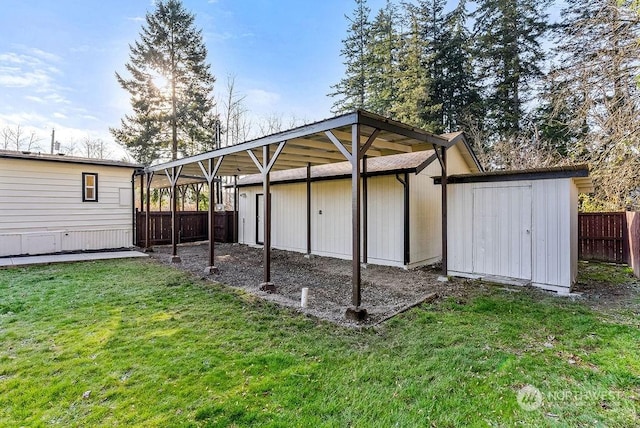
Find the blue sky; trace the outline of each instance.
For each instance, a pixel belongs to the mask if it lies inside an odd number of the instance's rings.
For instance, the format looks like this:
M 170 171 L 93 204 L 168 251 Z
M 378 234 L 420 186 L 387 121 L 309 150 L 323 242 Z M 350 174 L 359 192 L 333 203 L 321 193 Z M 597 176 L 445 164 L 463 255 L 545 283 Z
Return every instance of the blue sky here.
M 48 150 L 51 129 L 56 128 L 56 138 L 64 145 L 79 143 L 87 137 L 113 142 L 107 128 L 117 125 L 129 108 L 128 94 L 118 86 L 114 76 L 115 71 L 123 72 L 129 53 L 128 45 L 137 39 L 145 14 L 154 8 L 151 0 L 112 0 L 108 1 L 78 0 L 2 0 L 0 19 L 0 127 L 19 124 L 38 133 L 42 150 Z M 274 114 L 309 121 L 330 117 L 331 98 L 326 95 L 343 74 L 343 66 L 339 54 L 347 25 L 344 15 L 352 12 L 355 3 L 350 0 L 299 1 L 291 0 L 183 0 L 185 7 L 196 15 L 196 26 L 202 29 L 209 52 L 208 58 L 217 79 L 216 92 L 225 90 L 227 75 L 235 75 L 238 92 L 246 96 L 245 103 L 253 116 L 259 118 Z M 368 0 L 373 13 L 383 5 L 384 0 Z M 112 149 L 116 157 L 123 155 L 114 145 Z

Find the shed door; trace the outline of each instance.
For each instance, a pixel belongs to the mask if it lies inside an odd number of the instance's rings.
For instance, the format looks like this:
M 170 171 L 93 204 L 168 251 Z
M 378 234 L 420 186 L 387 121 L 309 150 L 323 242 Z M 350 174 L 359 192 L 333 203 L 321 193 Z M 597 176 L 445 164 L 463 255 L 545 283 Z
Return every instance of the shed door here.
M 263 194 L 257 194 L 256 197 L 256 244 L 263 244 L 264 242 L 264 199 Z
M 474 273 L 512 278 L 531 280 L 532 248 L 531 228 L 532 220 L 532 205 L 531 186 L 510 186 L 508 187 L 487 187 L 474 189 L 473 198 L 473 267 Z

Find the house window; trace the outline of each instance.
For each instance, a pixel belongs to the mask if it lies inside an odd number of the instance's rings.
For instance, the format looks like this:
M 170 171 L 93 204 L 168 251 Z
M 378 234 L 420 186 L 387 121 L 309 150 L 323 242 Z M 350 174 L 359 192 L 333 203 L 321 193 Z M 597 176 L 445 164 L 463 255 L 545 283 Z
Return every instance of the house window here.
M 82 173 L 83 191 L 83 202 L 98 202 L 98 174 L 94 173 Z

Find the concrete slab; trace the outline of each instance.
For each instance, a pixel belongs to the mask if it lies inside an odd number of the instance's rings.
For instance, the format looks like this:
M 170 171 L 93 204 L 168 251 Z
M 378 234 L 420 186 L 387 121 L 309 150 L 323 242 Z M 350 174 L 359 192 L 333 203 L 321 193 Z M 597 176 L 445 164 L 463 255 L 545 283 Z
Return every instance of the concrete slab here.
M 0 258 L 0 267 L 22 266 L 31 265 L 57 263 L 85 261 L 127 258 L 148 257 L 148 255 L 137 251 L 118 251 L 116 252 L 75 253 L 69 254 L 61 254 L 43 255 Z

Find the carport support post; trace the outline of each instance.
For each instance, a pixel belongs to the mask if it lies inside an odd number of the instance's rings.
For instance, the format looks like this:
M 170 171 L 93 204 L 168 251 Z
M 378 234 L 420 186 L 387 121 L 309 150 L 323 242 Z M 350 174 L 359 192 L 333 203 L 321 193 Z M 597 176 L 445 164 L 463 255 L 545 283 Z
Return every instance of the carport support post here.
M 311 255 L 311 163 L 308 163 L 306 170 L 306 220 L 307 256 L 310 257 Z
M 172 167 L 171 176 L 165 168 L 165 172 L 170 181 L 171 187 L 171 208 L 172 230 L 172 254 L 171 263 L 180 263 L 181 260 L 177 253 L 178 226 L 177 203 L 177 184 L 180 173 L 182 169 L 182 166 L 179 167 Z
M 447 170 L 446 151 L 446 147 L 442 146 L 441 149 L 441 160 L 442 174 L 441 178 L 442 218 L 442 272 L 443 276 L 448 276 L 447 259 L 447 185 Z
M 238 193 L 237 182 L 238 176 L 234 174 L 233 189 L 233 243 L 238 243 Z
M 219 169 L 224 157 L 219 157 L 214 167 L 212 158 L 207 159 L 207 166 L 206 168 L 201 160 L 198 164 L 208 184 L 208 196 L 209 200 L 208 205 L 208 228 L 209 250 L 209 261 L 208 265 L 204 270 L 205 274 L 219 273 L 219 269 L 215 265 L 215 204 L 214 200 L 215 196 L 215 177 Z
M 268 168 L 270 152 L 270 147 L 267 145 L 263 147 L 263 162 L 265 167 L 263 171 L 263 186 L 264 202 L 263 207 L 264 211 L 263 216 L 264 220 L 263 259 L 263 282 L 262 286 L 266 288 L 273 285 L 271 282 L 271 206 L 270 183 L 270 172 Z
M 362 264 L 366 267 L 368 260 L 368 195 L 367 172 L 367 157 L 365 154 L 362 158 L 362 195 L 363 200 L 362 225 Z
M 215 217 L 214 190 L 213 180 L 208 182 L 209 195 L 208 212 L 208 228 L 209 250 L 209 263 L 207 268 L 205 268 L 205 273 L 218 273 L 219 271 L 217 267 L 215 267 L 215 243 L 214 245 L 215 237 Z
M 150 207 L 150 198 L 151 182 L 153 178 L 154 172 L 150 173 L 146 173 L 146 199 L 145 222 L 145 252 L 153 252 L 151 245 L 151 236 Z
M 352 148 L 351 152 L 352 182 L 352 303 L 353 307 L 348 308 L 345 314 L 347 318 L 354 320 L 362 320 L 366 317 L 367 313 L 365 309 L 360 307 L 361 303 L 361 264 L 360 260 L 361 252 L 361 244 L 360 240 L 361 236 L 361 171 L 360 162 L 361 158 L 360 147 L 360 125 L 356 124 L 352 126 Z

